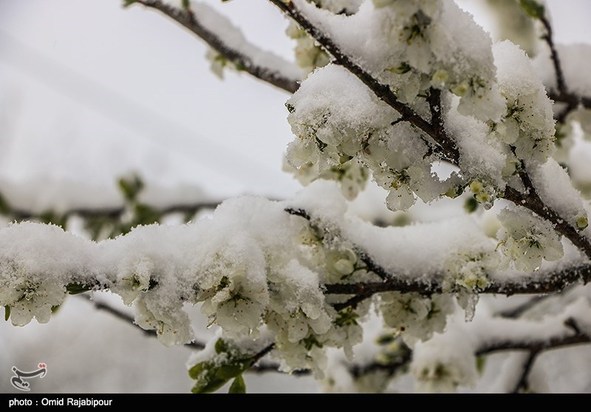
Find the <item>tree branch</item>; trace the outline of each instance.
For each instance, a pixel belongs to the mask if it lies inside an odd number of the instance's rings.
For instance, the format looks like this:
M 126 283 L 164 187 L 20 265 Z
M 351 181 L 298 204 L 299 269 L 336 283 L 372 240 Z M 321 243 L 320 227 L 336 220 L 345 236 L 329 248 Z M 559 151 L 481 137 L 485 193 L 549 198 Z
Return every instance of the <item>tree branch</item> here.
M 553 64 L 556 77 L 558 92 L 561 94 L 568 94 L 568 89 L 566 83 L 559 56 L 553 40 L 553 32 L 552 27 L 547 17 L 545 15 L 539 18 L 543 26 L 547 33 L 541 37 L 547 44 L 550 50 L 551 54 L 551 59 Z
M 572 335 L 562 336 L 564 335 L 554 336 L 547 339 L 507 340 L 503 340 L 491 343 L 490 345 L 485 345 L 476 352 L 476 356 L 503 351 L 516 350 L 536 350 L 539 352 L 563 348 L 569 346 L 591 343 L 591 339 L 587 335 L 580 333 L 576 333 Z
M 157 335 L 155 330 L 147 330 L 142 328 L 135 323 L 135 319 L 127 313 L 111 306 L 103 302 L 91 299 L 89 296 L 82 294 L 80 297 L 93 305 L 95 309 L 102 311 L 111 315 L 116 318 L 125 322 L 131 325 L 135 325 L 137 330 L 141 331 L 144 335 L 149 337 L 156 338 Z M 193 350 L 201 350 L 205 348 L 205 343 L 196 340 L 187 344 L 183 345 Z
M 291 93 L 295 92 L 299 86 L 300 77 L 284 73 L 278 67 L 292 66 L 294 71 L 299 70 L 292 64 L 285 61 L 279 57 L 258 49 L 254 50 L 250 55 L 229 44 L 222 31 L 227 28 L 221 27 L 220 33 L 213 30 L 202 22 L 199 17 L 189 9 L 185 10 L 176 8 L 157 0 L 128 0 L 126 5 L 139 4 L 158 11 L 180 24 L 207 43 L 213 49 L 227 60 L 232 62 L 236 67 L 265 82 Z M 265 62 L 270 65 L 265 65 L 256 57 L 260 54 L 265 54 Z
M 540 353 L 540 350 L 536 349 L 531 349 L 528 354 L 523 365 L 522 371 L 518 380 L 515 386 L 512 391 L 512 393 L 526 392 L 529 388 L 529 376 L 534 365 L 535 361 Z
M 527 193 L 522 193 L 510 186 L 506 187 L 503 197 L 517 205 L 525 207 L 552 224 L 555 230 L 567 238 L 588 257 L 591 258 L 591 244 L 587 238 L 580 233 L 556 212 L 542 201 L 531 182 L 527 174 L 523 172 L 522 177 L 523 182 L 527 189 Z
M 373 261 L 369 254 L 361 248 L 353 244 L 353 250 L 359 259 L 359 260 L 363 262 L 366 270 L 373 273 L 383 280 L 386 280 L 390 275 L 385 269 Z M 312 219 L 308 212 L 302 209 L 294 208 L 286 208 L 285 211 L 292 215 L 299 216 L 311 222 Z
M 482 294 L 502 294 L 508 296 L 518 294 L 541 294 L 558 293 L 568 286 L 578 282 L 585 284 L 591 281 L 591 264 L 580 265 L 558 270 L 544 274 L 531 275 L 526 279 L 521 278 L 508 280 L 503 282 L 494 281 L 477 293 Z M 430 280 L 426 280 L 421 277 L 417 278 L 408 278 L 396 277 L 392 274 L 384 282 L 372 282 L 344 284 L 324 284 L 325 294 L 352 295 L 361 295 L 368 298 L 378 293 L 388 292 L 417 293 L 424 295 L 442 294 L 443 290 L 441 277 Z
M 549 298 L 549 297 L 553 295 L 538 295 L 540 296 L 535 296 L 520 304 L 515 307 L 503 310 L 497 313 L 496 312 L 496 316 L 512 319 L 518 318 L 535 306 Z
M 74 216 L 79 216 L 85 219 L 94 219 L 103 218 L 111 220 L 119 220 L 127 210 L 124 206 L 119 207 L 107 208 L 74 208 L 58 213 L 60 217 L 67 218 Z M 204 202 L 171 205 L 160 208 L 148 206 L 160 215 L 165 215 L 175 213 L 194 214 L 201 210 L 208 209 L 215 209 L 222 201 L 209 200 Z M 3 210 L 0 210 L 0 214 L 13 220 L 22 221 L 34 219 L 37 220 L 42 220 L 42 214 L 36 213 L 32 211 L 19 208 L 14 208 L 10 206 Z
M 353 244 L 353 249 L 366 266 L 367 270 L 376 274 L 384 281 L 380 282 L 324 284 L 326 294 L 354 295 L 351 299 L 343 303 L 335 305 L 335 309 L 339 310 L 354 306 L 377 293 L 395 291 L 405 293 L 415 292 L 424 295 L 439 294 L 443 292 L 442 275 L 435 273 L 429 276 L 407 277 L 401 277 L 391 273 L 377 262 L 360 246 Z M 518 294 L 533 294 L 556 293 L 561 291 L 568 286 L 577 282 L 588 283 L 591 279 L 591 264 L 582 264 L 562 269 L 543 275 L 539 273 L 530 276 L 526 282 L 523 278 L 499 282 L 491 281 L 488 286 L 483 289 L 478 293 L 513 295 Z M 314 219 L 305 209 L 285 208 L 286 213 L 302 217 L 310 222 Z
M 383 101 L 398 112 L 407 121 L 424 132 L 434 140 L 442 149 L 442 155 L 445 160 L 457 165 L 459 162 L 459 152 L 455 146 L 454 142 L 447 136 L 444 130 L 439 130 L 421 117 L 409 106 L 399 101 L 388 85 L 382 84 L 363 68 L 352 60 L 351 58 L 341 51 L 340 47 L 333 42 L 331 38 L 324 34 L 320 29 L 315 26 L 296 8 L 292 2 L 285 2 L 281 0 L 268 0 L 294 20 L 313 38 L 334 58 L 334 62 L 344 67 L 359 79 Z
M 546 43 L 550 51 L 550 55 L 555 74 L 557 89 L 556 91 L 549 90 L 548 97 L 556 102 L 564 103 L 566 106 L 557 114 L 556 119 L 558 122 L 563 123 L 570 112 L 574 110 L 580 105 L 591 110 L 591 98 L 578 95 L 569 91 L 565 78 L 564 73 L 558 51 L 554 42 L 552 25 L 546 16 L 542 16 L 540 20 L 546 32 L 547 33 L 541 37 Z
M 442 123 L 440 114 L 437 110 L 440 99 L 440 92 L 432 88 L 427 99 L 431 110 L 431 123 L 427 122 L 411 108 L 399 101 L 388 85 L 382 84 L 349 57 L 325 34 L 305 17 L 291 1 L 286 3 L 281 0 L 268 0 L 293 19 L 329 53 L 334 58 L 334 62 L 343 66 L 364 83 L 379 98 L 398 112 L 404 119 L 423 131 L 435 141 L 441 149 L 439 156 L 455 165 L 459 165 L 459 151 L 453 140 L 448 136 Z M 555 226 L 556 230 L 570 240 L 591 259 L 591 243 L 573 227 L 566 222 L 560 215 L 544 204 L 533 190 L 533 186 L 528 187 L 529 192 L 524 194 L 511 187 L 507 186 L 503 197 L 518 205 L 526 207 L 544 219 L 548 220 Z M 523 176 L 528 176 L 524 171 Z

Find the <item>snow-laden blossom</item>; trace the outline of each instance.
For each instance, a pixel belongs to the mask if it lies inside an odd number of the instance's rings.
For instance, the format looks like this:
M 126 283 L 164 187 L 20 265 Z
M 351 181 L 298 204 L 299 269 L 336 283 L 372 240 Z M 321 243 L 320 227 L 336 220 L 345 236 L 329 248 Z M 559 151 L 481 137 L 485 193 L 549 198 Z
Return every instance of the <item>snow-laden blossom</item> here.
M 270 289 L 276 291 L 271 296 L 265 320 L 270 330 L 275 334 L 277 348 L 286 355 L 283 359 L 287 369 L 293 369 L 309 367 L 310 356 L 317 358 L 322 357 L 322 345 L 317 336 L 327 333 L 332 326 L 332 317 L 327 310 L 331 309 L 325 305 L 324 296 L 320 290 L 319 285 L 318 275 L 294 261 L 290 261 L 286 267 L 277 269 L 269 274 Z
M 444 268 L 445 277 L 443 283 L 443 291 L 448 292 L 455 293 L 459 305 L 465 310 L 466 320 L 472 320 L 478 300 L 478 293 L 486 288 L 490 282 L 488 277 L 488 273 L 497 266 L 498 254 L 484 250 L 469 250 L 457 252 L 453 254 L 446 260 Z
M 59 280 L 49 275 L 39 274 L 32 276 L 26 276 L 26 270 L 13 261 L 4 261 L 0 266 L 0 305 L 8 308 L 11 322 L 16 326 L 23 326 L 27 324 L 35 317 L 40 324 L 48 322 L 54 308 L 62 304 L 66 296 L 66 288 Z
M 200 276 L 201 280 L 196 299 L 203 302 L 202 310 L 212 321 L 221 326 L 229 337 L 247 335 L 258 331 L 262 316 L 269 301 L 269 293 L 266 280 L 265 273 L 260 271 L 265 267 L 265 258 L 263 252 L 257 245 L 254 239 L 244 236 L 234 236 L 222 250 L 217 250 L 200 269 Z
M 136 298 L 142 293 L 147 292 L 150 286 L 152 276 L 155 272 L 154 264 L 150 259 L 143 258 L 136 262 L 131 267 L 127 267 L 118 274 L 118 278 L 115 283 L 111 286 L 111 290 L 115 293 L 119 294 L 126 305 L 131 305 Z
M 475 383 L 478 376 L 475 357 L 473 353 L 472 341 L 469 336 L 458 334 L 457 328 L 463 328 L 462 324 L 457 325 L 455 319 L 449 330 L 442 334 L 436 334 L 431 340 L 417 343 L 413 349 L 413 358 L 410 369 L 416 380 L 416 389 L 425 392 L 454 392 L 458 386 L 469 386 Z M 458 339 L 458 336 L 463 336 L 463 339 Z
M 552 261 L 560 259 L 564 253 L 560 237 L 549 223 L 536 217 L 530 212 L 520 209 L 511 210 L 505 209 L 498 214 L 502 226 L 498 234 L 499 244 L 498 249 L 507 257 L 506 264 L 512 263 L 516 269 L 522 271 L 535 271 L 539 269 L 543 260 Z
M 436 295 L 430 298 L 421 296 L 415 293 L 409 293 L 389 292 L 381 295 L 380 310 L 383 316 L 385 324 L 399 332 L 404 339 L 409 343 L 413 343 L 418 340 L 427 340 L 436 332 L 441 332 L 445 328 L 447 315 L 452 311 L 453 307 L 452 298 L 448 295 Z
M 285 33 L 297 43 L 294 50 L 296 63 L 308 74 L 317 68 L 326 66 L 330 61 L 330 57 L 316 42 L 313 38 L 307 35 L 305 31 L 301 29 L 295 21 L 290 21 Z M 336 14 L 352 14 L 358 11 L 360 5 L 363 0 L 314 0 L 313 3 L 318 7 Z
M 491 136 L 514 148 L 515 154 L 518 158 L 531 162 L 543 163 L 554 152 L 554 139 L 555 131 L 551 101 L 546 95 L 545 88 L 537 76 L 529 59 L 519 47 L 506 41 L 496 44 L 493 48 L 497 70 L 499 86 L 505 100 L 507 109 L 500 122 L 492 123 Z
M 157 289 L 147 294 L 143 294 L 135 301 L 136 317 L 136 323 L 141 327 L 148 330 L 155 330 L 158 335 L 159 341 L 168 346 L 182 344 L 190 342 L 193 338 L 193 334 L 187 313 L 183 309 L 183 305 L 180 300 L 175 303 L 171 303 L 165 294 L 161 294 Z

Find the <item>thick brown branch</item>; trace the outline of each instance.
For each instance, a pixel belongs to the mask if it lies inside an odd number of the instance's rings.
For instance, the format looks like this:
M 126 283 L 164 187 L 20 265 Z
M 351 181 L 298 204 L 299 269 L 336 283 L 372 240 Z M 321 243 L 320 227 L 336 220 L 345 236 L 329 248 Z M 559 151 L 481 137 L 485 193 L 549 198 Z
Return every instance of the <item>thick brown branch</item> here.
M 539 294 L 558 293 L 568 286 L 577 283 L 588 283 L 591 279 L 591 264 L 585 264 L 558 270 L 545 274 L 532 275 L 526 279 L 518 279 L 501 282 L 493 281 L 485 288 L 480 291 L 481 294 L 502 294 L 508 296 L 518 294 Z M 378 293 L 388 292 L 419 293 L 425 295 L 439 294 L 443 292 L 441 277 L 431 276 L 428 281 L 424 278 L 398 278 L 391 273 L 386 281 L 344 284 L 344 283 L 323 285 L 327 294 L 363 296 L 368 298 Z
M 244 54 L 239 50 L 234 49 L 228 46 L 219 35 L 205 27 L 195 15 L 189 10 L 178 9 L 162 2 L 159 0 L 129 0 L 128 4 L 140 4 L 146 7 L 154 9 L 174 20 L 199 37 L 218 53 L 241 69 L 255 77 L 284 90 L 292 93 L 296 91 L 299 86 L 298 79 L 291 78 L 276 70 L 256 64 L 250 56 Z

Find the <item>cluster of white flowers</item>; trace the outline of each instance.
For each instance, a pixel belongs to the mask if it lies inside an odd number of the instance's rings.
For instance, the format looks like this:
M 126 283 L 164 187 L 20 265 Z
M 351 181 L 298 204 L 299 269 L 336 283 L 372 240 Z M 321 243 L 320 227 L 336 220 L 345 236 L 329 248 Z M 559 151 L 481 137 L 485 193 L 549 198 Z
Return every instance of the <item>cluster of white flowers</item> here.
M 295 58 L 297 65 L 307 73 L 311 73 L 314 69 L 325 66 L 330 62 L 330 58 L 326 53 L 316 42 L 316 41 L 302 30 L 296 22 L 292 20 L 286 30 L 286 34 L 292 39 L 296 41 L 295 51 Z M 351 14 L 357 12 L 362 0 L 314 0 L 313 3 L 318 7 L 336 14 Z
M 447 316 L 453 311 L 453 301 L 451 295 L 435 295 L 430 298 L 413 293 L 388 292 L 381 295 L 380 310 L 382 314 L 386 325 L 396 330 L 408 344 L 413 344 L 417 341 L 426 340 L 430 338 L 435 332 L 440 332 L 444 330 L 446 323 Z
M 480 182 L 489 182 L 475 197 L 487 207 L 491 205 L 497 189 L 503 190 L 498 163 L 511 163 L 499 146 L 491 146 L 489 152 L 498 151 L 491 159 L 499 158 L 499 162 L 484 161 L 485 167 L 476 167 L 477 174 L 469 172 L 463 176 L 455 172 L 442 181 L 434 172 L 432 164 L 436 157 L 425 136 L 379 99 L 362 83 L 344 68 L 328 65 L 311 74 L 286 104 L 290 113 L 288 119 L 297 140 L 290 144 L 285 161 L 286 170 L 293 172 L 304 185 L 318 178 L 340 181 L 343 193 L 351 200 L 363 188 L 370 174 L 379 185 L 389 191 L 387 203 L 391 210 L 405 210 L 414 204 L 417 196 L 427 203 L 442 195 L 456 197 L 469 182 L 479 178 L 478 172 L 483 171 Z M 382 82 L 389 85 L 401 101 L 405 102 L 421 116 L 430 117 L 425 98 L 433 87 L 458 96 L 455 104 L 444 104 L 440 109 L 444 117 L 449 110 L 457 111 L 456 117 L 474 116 L 483 130 L 483 139 L 486 139 L 487 123 L 498 125 L 507 106 L 497 84 L 490 39 L 475 25 L 470 16 L 462 11 L 452 2 L 438 2 L 429 0 L 362 3 L 358 12 L 349 16 L 321 13 L 299 1 L 295 4 L 312 20 L 322 18 L 322 26 L 346 54 L 363 56 L 364 68 Z M 352 38 L 350 27 L 359 27 L 358 32 L 379 39 L 369 45 L 359 36 Z M 461 157 L 461 165 L 470 165 L 470 159 Z M 469 42 L 463 37 L 466 30 L 472 34 Z M 502 173 L 510 176 L 516 169 L 514 164 L 511 170 Z M 458 143 L 460 149 L 471 145 Z M 466 152 L 466 158 L 474 154 Z
M 402 100 L 411 103 L 430 87 L 447 90 L 461 98 L 459 108 L 460 113 L 474 116 L 480 120 L 498 119 L 503 109 L 503 103 L 495 83 L 495 71 L 490 50 L 491 42 L 487 35 L 477 27 L 470 15 L 463 11 L 453 2 L 443 2 L 432 0 L 416 0 L 414 1 L 373 1 L 376 9 L 367 12 L 372 14 L 372 18 L 365 17 L 367 23 L 371 22 L 373 28 L 369 29 L 372 36 L 377 36 L 380 40 L 381 50 L 371 50 L 373 55 L 368 58 L 373 73 L 391 86 Z M 470 38 L 466 38 L 466 33 L 470 33 Z
M 446 261 L 444 268 L 445 277 L 443 283 L 443 291 L 450 293 L 455 293 L 459 305 L 465 310 L 466 320 L 471 320 L 474 316 L 476 305 L 478 301 L 478 293 L 486 288 L 489 284 L 489 280 L 488 275 L 490 271 L 498 266 L 498 254 L 488 250 L 470 250 L 453 253 Z
M 430 340 L 417 343 L 413 349 L 413 357 L 410 367 L 411 372 L 415 377 L 417 390 L 428 392 L 454 392 L 458 386 L 469 386 L 475 383 L 478 376 L 477 362 L 474 353 L 474 336 L 466 333 L 466 323 L 457 317 L 451 317 L 445 332 L 436 334 Z
M 499 244 L 498 248 L 506 258 L 505 264 L 512 262 L 516 269 L 522 271 L 537 271 L 541 266 L 543 260 L 552 261 L 560 259 L 564 253 L 560 237 L 550 224 L 535 216 L 530 212 L 520 208 L 512 210 L 505 209 L 500 212 L 498 216 L 502 226 L 498 234 Z
M 554 150 L 554 137 L 555 131 L 551 101 L 546 95 L 545 88 L 537 76 L 529 59 L 519 47 L 510 42 L 506 41 L 496 44 L 493 48 L 499 86 L 505 100 L 507 109 L 500 122 L 491 122 L 491 137 L 500 141 L 512 148 L 517 159 L 526 160 L 530 162 L 544 163 Z M 508 162 L 512 161 L 510 156 Z
M 294 172 L 300 181 L 305 185 L 318 178 L 337 180 L 346 198 L 352 199 L 362 190 L 371 171 L 376 182 L 390 192 L 387 201 L 392 210 L 405 209 L 413 205 L 417 196 L 428 202 L 458 186 L 461 181 L 456 172 L 442 182 L 431 170 L 432 157 L 428 155 L 429 149 L 418 131 L 407 123 L 403 122 L 392 125 L 400 116 L 381 101 L 357 79 L 341 67 L 331 65 L 316 72 L 307 80 L 287 103 L 290 114 L 288 118 L 293 131 L 298 139 L 289 145 L 284 166 L 286 170 Z M 340 84 L 340 89 L 334 89 L 334 84 Z
M 34 318 L 41 323 L 49 322 L 53 309 L 62 304 L 66 296 L 66 286 L 59 280 L 41 273 L 28 277 L 25 268 L 19 266 L 17 262 L 9 260 L 0 264 L 1 275 L 0 280 L 0 305 L 5 307 L 14 326 L 24 326 Z

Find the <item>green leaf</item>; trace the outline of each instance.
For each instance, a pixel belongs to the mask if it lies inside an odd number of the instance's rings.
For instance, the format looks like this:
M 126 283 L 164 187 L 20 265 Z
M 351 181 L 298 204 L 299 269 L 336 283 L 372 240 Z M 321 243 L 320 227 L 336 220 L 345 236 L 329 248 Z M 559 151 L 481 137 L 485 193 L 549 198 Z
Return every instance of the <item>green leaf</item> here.
M 0 214 L 4 215 L 8 215 L 10 213 L 11 209 L 10 205 L 8 203 L 2 194 L 0 194 Z
M 90 286 L 79 283 L 69 283 L 71 284 L 66 285 L 66 290 L 70 295 L 74 295 L 86 292 L 91 290 L 93 288 Z
M 132 5 L 138 1 L 136 0 L 123 0 L 123 8 L 128 7 Z
M 465 209 L 467 213 L 473 213 L 478 208 L 478 204 L 477 200 L 473 197 L 469 197 L 471 198 L 466 199 L 464 206 L 464 210 Z
M 10 317 L 11 312 L 11 308 L 10 306 L 6 306 L 4 307 L 5 311 L 5 321 L 8 321 Z
M 535 19 L 541 19 L 544 15 L 544 6 L 535 0 L 520 0 L 520 4 L 525 13 L 531 17 Z
M 43 223 L 50 224 L 54 224 L 61 227 L 65 230 L 67 219 L 68 218 L 64 215 L 60 215 L 50 210 L 43 212 L 39 215 L 39 220 Z
M 228 344 L 222 339 L 218 339 L 215 344 L 216 355 L 220 355 L 196 364 L 190 368 L 188 372 L 190 377 L 196 381 L 192 389 L 192 393 L 208 393 L 216 391 L 229 381 L 238 377 L 246 370 L 251 367 L 255 360 L 249 355 L 244 355 L 232 350 Z M 238 385 L 241 383 L 234 382 Z
M 143 181 L 136 175 L 128 178 L 120 178 L 118 182 L 119 188 L 123 195 L 125 199 L 129 202 L 135 202 L 139 194 L 144 187 Z
M 161 217 L 160 213 L 148 206 L 144 204 L 139 203 L 134 206 L 134 210 L 135 214 L 134 219 L 133 226 L 142 225 L 147 225 L 155 223 L 159 221 Z
M 242 393 L 246 393 L 246 386 L 242 375 L 238 375 L 234 380 L 231 385 L 229 389 L 228 393 L 237 393 L 241 394 Z
M 483 372 L 486 365 L 486 360 L 487 360 L 485 356 L 477 356 L 476 359 L 476 368 L 479 374 L 482 375 Z
M 359 316 L 353 309 L 354 308 L 350 307 L 345 309 L 338 312 L 337 317 L 335 321 L 336 326 L 341 327 L 351 325 L 355 325 L 358 323 L 357 320 Z

